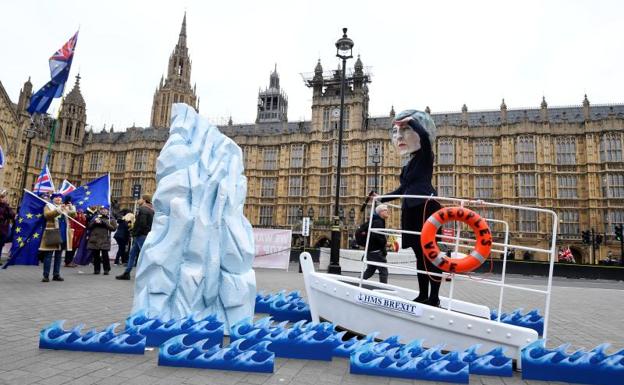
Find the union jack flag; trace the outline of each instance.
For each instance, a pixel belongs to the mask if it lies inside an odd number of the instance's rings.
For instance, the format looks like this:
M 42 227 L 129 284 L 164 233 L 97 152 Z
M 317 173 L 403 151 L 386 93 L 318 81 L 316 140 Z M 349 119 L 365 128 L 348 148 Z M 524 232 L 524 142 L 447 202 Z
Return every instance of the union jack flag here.
M 71 192 L 75 190 L 76 188 L 75 186 L 65 179 L 64 179 L 58 192 L 61 194 L 66 195 Z
M 40 193 L 44 192 L 49 193 L 53 193 L 55 190 L 51 175 L 48 166 L 46 164 L 39 175 L 35 182 L 33 190 L 36 193 Z
M 78 35 L 77 31 L 65 44 L 50 57 L 49 62 L 51 78 L 55 78 L 65 67 L 70 65 L 73 58 L 74 52 L 76 46 Z

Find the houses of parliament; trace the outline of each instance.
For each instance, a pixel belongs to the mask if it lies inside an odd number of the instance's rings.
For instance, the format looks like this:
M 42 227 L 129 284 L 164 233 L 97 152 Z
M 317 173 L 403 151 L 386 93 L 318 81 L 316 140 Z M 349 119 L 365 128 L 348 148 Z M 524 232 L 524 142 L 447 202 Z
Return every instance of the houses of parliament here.
M 470 112 L 465 104 L 459 112 L 435 113 L 426 108 L 436 122 L 438 133 L 435 145 L 434 185 L 440 196 L 474 198 L 497 203 L 548 208 L 558 213 L 558 244 L 562 247 L 570 245 L 578 258 L 591 263 L 587 247 L 581 244 L 581 231 L 594 229 L 595 233 L 604 234 L 615 255 L 619 255 L 619 244 L 613 239 L 614 225 L 624 223 L 624 164 L 622 150 L 624 127 L 624 104 L 592 105 L 586 95 L 579 106 L 549 107 L 544 98 L 538 108 L 507 109 L 504 99 L 498 109 Z M 230 121 L 219 129 L 234 140 L 243 150 L 248 187 L 245 214 L 253 226 L 300 229 L 301 215 L 313 217 L 310 245 L 318 244 L 329 238 L 334 199 L 340 98 L 340 71 L 324 71 L 320 59 L 305 82 L 312 94 L 311 121 L 288 121 L 288 98 L 276 69 L 270 74 L 268 87 L 259 92 L 256 121 L 248 124 L 236 124 Z M 154 94 L 149 127 L 129 127 L 123 132 L 87 130 L 87 104 L 81 93 L 79 75 L 61 106 L 49 167 L 56 186 L 65 178 L 78 186 L 110 171 L 112 196 L 123 207 L 132 207 L 132 186 L 140 183 L 144 192 L 154 192 L 156 159 L 167 138 L 172 103 L 184 102 L 199 110 L 199 99 L 191 82 L 191 60 L 188 52 L 185 15 L 177 43 L 169 59 L 167 75 L 160 80 Z M 343 247 L 368 212 L 359 210 L 368 193 L 377 186 L 381 193 L 392 191 L 398 186 L 403 159 L 392 149 L 389 133 L 395 109 L 390 106 L 388 116 L 370 117 L 368 111 L 370 78 L 359 56 L 350 72 L 345 97 L 345 112 L 340 185 Z M 5 152 L 6 164 L 0 172 L 0 186 L 10 191 L 10 204 L 17 206 L 23 177 L 26 172 L 26 188 L 31 188 L 45 160 L 53 119 L 49 117 L 39 121 L 37 133 L 31 142 L 30 158 L 25 171 L 26 130 L 32 122 L 26 110 L 33 89 L 29 79 L 21 90 L 17 103 L 13 103 L 0 81 L 0 145 Z M 506 209 L 484 208 L 477 210 L 486 217 L 506 220 L 518 242 L 546 247 L 551 235 L 552 224 L 548 216 Z M 395 211 L 388 226 L 398 228 L 400 215 Z M 494 236 L 501 236 L 502 227 L 493 225 Z

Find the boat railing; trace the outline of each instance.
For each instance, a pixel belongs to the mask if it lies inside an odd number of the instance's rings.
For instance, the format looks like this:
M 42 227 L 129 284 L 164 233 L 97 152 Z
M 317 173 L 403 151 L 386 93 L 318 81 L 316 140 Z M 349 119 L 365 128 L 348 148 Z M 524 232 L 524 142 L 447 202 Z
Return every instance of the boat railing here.
M 478 277 L 468 274 L 447 272 L 437 273 L 408 266 L 367 260 L 368 249 L 371 233 L 399 236 L 406 234 L 420 235 L 420 231 L 415 231 L 386 228 L 372 228 L 373 209 L 369 218 L 369 226 L 359 284 L 361 288 L 363 281 L 363 274 L 367 265 L 385 267 L 427 274 L 438 277 L 441 279 L 450 278 L 449 299 L 447 310 L 452 311 L 454 288 L 455 279 L 466 280 L 477 283 L 500 287 L 497 322 L 500 322 L 504 297 L 505 288 L 541 294 L 545 296 L 543 338 L 547 337 L 553 273 L 556 251 L 556 241 L 558 218 L 556 213 L 551 210 L 532 207 L 519 206 L 469 199 L 465 199 L 435 196 L 411 195 L 383 195 L 374 197 L 372 201 L 373 208 L 382 199 L 414 198 L 426 201 L 434 199 L 440 203 L 448 203 L 457 205 L 461 207 L 472 207 L 481 208 L 486 207 L 528 211 L 547 215 L 552 218 L 552 234 L 550 248 L 546 249 L 510 243 L 509 237 L 510 231 L 508 222 L 502 220 L 490 218 L 484 218 L 487 222 L 503 224 L 505 228 L 504 242 L 493 242 L 491 253 L 503 254 L 503 261 L 500 279 Z M 510 284 L 506 283 L 506 267 L 509 248 L 547 254 L 550 266 L 545 290 Z M 439 244 L 453 247 L 455 253 L 460 253 L 460 249 L 469 249 L 476 240 L 461 237 L 461 226 L 456 226 L 455 235 L 441 234 L 436 234 L 436 238 L 442 238 Z M 385 203 L 390 207 L 401 209 L 401 206 Z M 448 242 L 451 238 L 455 242 Z

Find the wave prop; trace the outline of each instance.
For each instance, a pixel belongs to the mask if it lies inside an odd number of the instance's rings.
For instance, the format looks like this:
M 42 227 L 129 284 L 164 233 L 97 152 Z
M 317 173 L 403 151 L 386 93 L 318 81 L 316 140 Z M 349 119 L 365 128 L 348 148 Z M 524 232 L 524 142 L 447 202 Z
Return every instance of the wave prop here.
M 165 366 L 199 368 L 250 372 L 273 373 L 275 354 L 266 348 L 271 342 L 265 341 L 254 344 L 247 348 L 240 346 L 248 342 L 243 339 L 235 340 L 226 347 L 222 347 L 218 344 L 214 344 L 207 339 L 196 341 L 188 339 L 189 335 L 179 335 L 165 342 L 159 350 L 158 365 Z
M 286 321 L 295 322 L 303 320 L 306 321 L 311 321 L 311 315 L 309 305 L 303 299 L 298 291 L 294 291 L 287 293 L 283 290 L 275 294 L 257 295 L 256 298 L 255 313 L 265 313 L 269 314 L 277 321 Z
M 549 381 L 557 381 L 601 385 L 619 385 L 624 384 L 624 349 L 610 355 L 604 351 L 611 345 L 602 344 L 589 351 L 581 349 L 571 353 L 566 352 L 570 345 L 566 344 L 553 349 L 546 349 L 544 340 L 538 340 L 526 346 L 521 352 L 522 372 L 522 378 Z
M 544 319 L 542 315 L 540 315 L 538 309 L 534 309 L 525 314 L 521 314 L 523 309 L 519 308 L 510 313 L 502 313 L 500 321 L 504 323 L 536 330 L 540 336 L 543 335 L 544 323 Z M 495 310 L 491 310 L 490 320 L 496 320 L 498 317 L 498 312 Z
M 218 320 L 216 315 L 209 315 L 203 319 L 197 320 L 190 316 L 175 320 L 164 322 L 159 319 L 148 318 L 145 313 L 141 311 L 129 316 L 126 320 L 126 330 L 134 332 L 146 336 L 146 346 L 158 347 L 171 338 L 184 334 L 188 335 L 187 341 L 209 340 L 212 344 L 221 344 L 223 340 L 224 330 L 224 324 Z
M 269 341 L 268 349 L 273 352 L 277 357 L 303 359 L 331 361 L 333 349 L 338 345 L 334 325 L 330 323 L 314 323 L 302 321 L 298 321 L 289 328 L 286 321 L 274 325 L 269 316 L 254 323 L 250 320 L 241 321 L 232 327 L 230 337 L 233 341 L 241 339 L 247 340 L 242 346 L 251 346 L 263 341 Z
M 63 329 L 64 320 L 55 321 L 55 322 L 40 331 L 39 349 L 46 349 L 96 352 L 132 354 L 144 354 L 146 337 L 133 331 L 125 331 L 115 335 L 115 329 L 120 323 L 112 324 L 102 331 L 98 332 L 95 328 L 83 334 L 81 332 L 84 324 L 78 325 L 70 330 Z
M 378 344 L 372 343 L 366 344 L 351 354 L 350 359 L 350 372 L 354 374 L 360 374 L 411 379 L 415 379 L 455 383 L 469 383 L 469 364 L 462 361 L 459 353 L 455 352 L 443 354 L 440 346 L 423 350 L 421 341 L 417 340 L 408 344 L 391 347 L 385 343 Z
M 255 309 L 255 313 L 263 313 L 270 314 L 270 304 L 280 299 L 288 302 L 302 298 L 299 291 L 292 291 L 287 294 L 285 290 L 281 290 L 280 292 L 273 294 L 270 293 L 265 295 L 259 292 L 256 296 Z
M 500 347 L 494 349 L 480 356 L 477 352 L 481 345 L 477 344 L 460 353 L 461 360 L 469 364 L 469 370 L 470 374 L 484 375 L 506 377 L 513 377 L 513 372 L 512 359 L 504 355 L 504 348 Z
M 347 332 L 341 332 L 336 334 L 337 346 L 333 349 L 333 356 L 349 358 L 351 354 L 360 348 L 367 344 L 374 343 L 376 336 L 380 333 L 376 332 L 372 333 L 362 338 L 353 337 L 344 342 L 342 339 Z

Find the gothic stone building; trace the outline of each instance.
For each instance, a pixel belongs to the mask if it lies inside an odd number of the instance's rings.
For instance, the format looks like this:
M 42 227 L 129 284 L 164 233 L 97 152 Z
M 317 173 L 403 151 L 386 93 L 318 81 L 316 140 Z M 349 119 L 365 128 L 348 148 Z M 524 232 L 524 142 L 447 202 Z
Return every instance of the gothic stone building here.
M 588 251 L 580 242 L 580 231 L 592 229 L 605 235 L 616 256 L 620 253 L 613 239 L 613 225 L 624 222 L 624 164 L 622 152 L 624 125 L 624 105 L 591 105 L 586 97 L 579 106 L 549 108 L 544 99 L 539 108 L 508 110 L 503 100 L 500 109 L 489 111 L 469 111 L 465 104 L 459 113 L 431 113 L 438 127 L 434 183 L 441 196 L 475 198 L 498 203 L 552 208 L 559 216 L 559 246 L 571 245 L 577 256 L 590 263 Z M 313 217 L 311 244 L 318 244 L 329 238 L 334 201 L 340 92 L 340 71 L 323 71 L 320 60 L 306 82 L 312 93 L 311 121 L 287 121 L 287 95 L 280 87 L 277 68 L 270 74 L 269 86 L 259 93 L 256 122 L 248 124 L 229 123 L 219 128 L 241 146 L 244 155 L 248 189 L 245 214 L 254 226 L 300 229 L 301 214 Z M 98 132 L 86 131 L 86 104 L 80 93 L 79 77 L 62 105 L 51 164 L 51 172 L 58 184 L 63 178 L 81 184 L 107 172 L 111 172 L 112 196 L 123 208 L 132 206 L 131 187 L 139 183 L 145 192 L 154 192 L 156 159 L 167 138 L 172 103 L 184 102 L 198 109 L 199 101 L 190 81 L 191 63 L 186 42 L 186 16 L 177 43 L 169 60 L 167 77 L 162 79 L 154 94 L 150 128 L 130 127 L 122 132 L 106 131 Z M 340 183 L 343 246 L 369 211 L 359 212 L 363 200 L 376 184 L 375 153 L 380 155 L 377 180 L 380 193 L 392 191 L 397 184 L 403 161 L 392 148 L 388 135 L 395 109 L 387 116 L 370 117 L 368 112 L 370 79 L 359 57 L 350 73 L 345 99 L 345 114 Z M 25 111 L 33 86 L 26 81 L 17 104 L 11 103 L 0 83 L 0 144 L 5 151 L 7 165 L 0 174 L 0 183 L 11 191 L 13 204 L 17 202 L 25 155 L 25 130 L 30 120 Z M 478 210 L 482 215 L 508 221 L 515 242 L 546 247 L 552 224 L 547 216 L 505 209 L 484 208 Z M 45 156 L 52 118 L 39 123 L 39 132 L 32 141 L 26 186 L 31 187 Z M 388 226 L 399 227 L 399 213 L 395 211 Z M 500 225 L 493 225 L 494 234 L 499 238 L 503 230 Z M 605 257 L 603 246 L 598 253 Z

